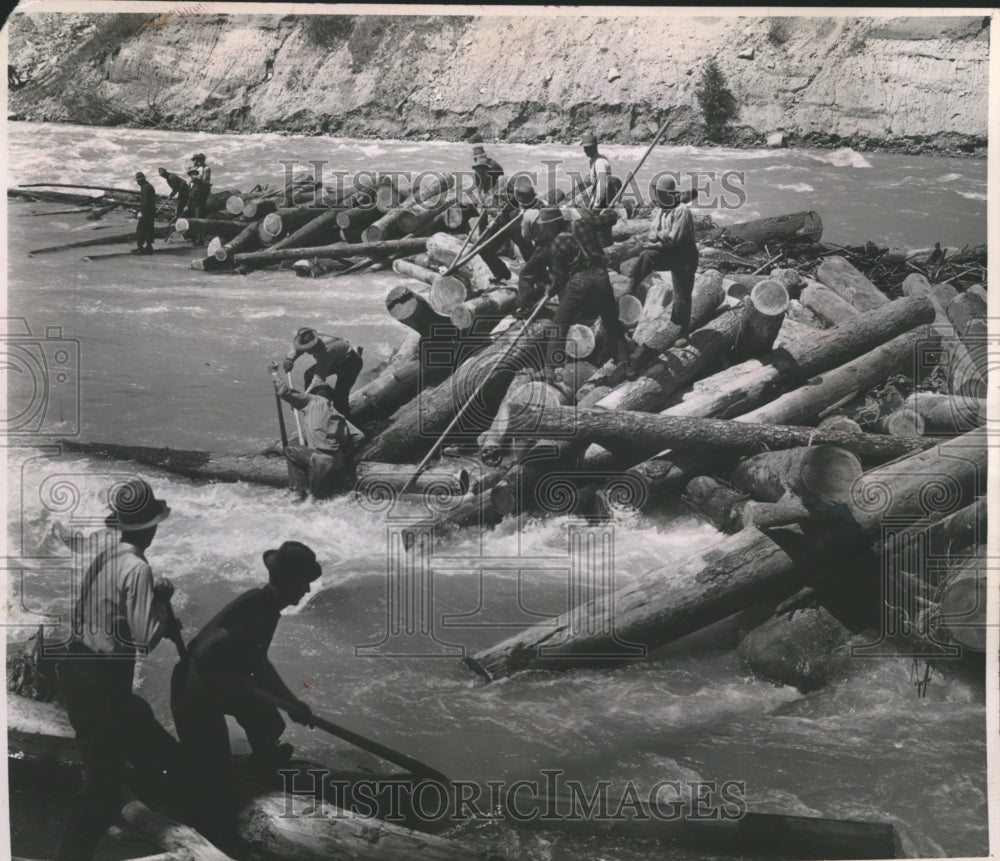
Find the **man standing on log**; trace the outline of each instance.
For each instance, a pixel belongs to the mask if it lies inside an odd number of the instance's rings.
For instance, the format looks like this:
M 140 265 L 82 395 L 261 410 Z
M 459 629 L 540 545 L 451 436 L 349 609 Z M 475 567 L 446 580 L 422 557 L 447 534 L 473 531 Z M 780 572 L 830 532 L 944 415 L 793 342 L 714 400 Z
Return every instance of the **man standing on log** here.
M 197 153 L 192 157 L 193 167 L 188 173 L 192 180 L 190 197 L 189 214 L 192 218 L 203 219 L 207 218 L 207 205 L 209 196 L 211 192 L 211 168 L 206 165 L 206 156 L 202 153 Z M 192 234 L 192 244 L 197 246 L 204 245 L 204 241 L 200 234 Z
M 641 284 L 650 273 L 656 271 L 671 271 L 674 295 L 670 320 L 681 327 L 681 338 L 689 332 L 694 281 L 699 260 L 699 252 L 695 240 L 694 219 L 689 207 L 681 202 L 673 177 L 665 175 L 658 178 L 654 187 L 654 198 L 660 209 L 653 215 L 649 232 L 631 274 L 631 292 L 643 299 Z
M 175 173 L 169 171 L 164 167 L 160 167 L 158 170 L 159 175 L 166 181 L 171 190 L 168 200 L 177 197 L 175 220 L 183 216 L 188 202 L 190 189 L 188 183 L 181 177 Z
M 291 720 L 309 726 L 312 716 L 311 708 L 288 689 L 267 655 L 283 608 L 299 604 L 322 572 L 312 549 L 296 541 L 285 541 L 280 548 L 266 551 L 262 557 L 268 572 L 268 584 L 238 596 L 207 623 L 189 645 L 187 657 L 176 664 L 171 681 L 171 707 L 194 792 L 189 802 L 200 829 L 208 828 L 210 836 L 223 837 L 231 830 L 232 765 L 226 714 L 234 716 L 246 733 L 256 771 L 271 775 L 292 758 L 292 744 L 278 742 L 286 726 L 276 707 L 257 698 L 254 691 L 261 690 L 288 703 Z
M 177 743 L 155 719 L 147 702 L 132 692 L 136 656 L 150 652 L 176 622 L 169 606 L 174 587 L 165 578 L 155 581 L 144 554 L 156 535 L 157 527 L 171 512 L 165 501 L 155 498 L 149 483 L 136 478 L 113 489 L 107 526 L 120 532 L 120 538 L 90 558 L 73 616 L 73 632 L 65 655 L 57 665 L 59 684 L 83 763 L 84 785 L 69 813 L 56 855 L 57 861 L 84 861 L 91 858 L 98 843 L 121 809 L 126 760 L 132 763 L 140 780 L 152 786 L 163 779 L 164 771 L 178 764 L 180 753 Z
M 469 139 L 475 143 L 473 150 L 473 169 L 480 206 L 486 211 L 489 222 L 489 226 L 480 238 L 480 243 L 487 243 L 479 249 L 479 255 L 491 270 L 495 283 L 507 282 L 511 276 L 510 270 L 500 257 L 497 249 L 505 239 L 514 240 L 522 250 L 522 255 L 527 248 L 526 261 L 531 252 L 530 243 L 508 230 L 501 239 L 494 242 L 487 241 L 495 236 L 514 218 L 519 214 L 519 208 L 513 201 L 513 191 L 504 180 L 504 171 L 501 165 L 486 154 L 481 142 L 482 138 L 478 134 Z
M 303 497 L 310 492 L 316 500 L 328 498 L 343 483 L 346 461 L 357 445 L 364 440 L 364 434 L 334 408 L 335 390 L 324 382 L 316 385 L 305 394 L 291 388 L 277 376 L 277 365 L 273 362 L 270 367 L 278 396 L 303 414 L 304 445 L 290 444 L 285 449 L 285 456 L 292 468 L 291 488 Z
M 132 253 L 145 254 L 152 253 L 155 230 L 156 198 L 155 191 L 142 172 L 137 172 L 134 177 L 140 189 L 139 212 L 136 235 L 137 241 L 137 247 Z
M 595 134 L 591 132 L 584 135 L 581 142 L 590 164 L 589 171 L 590 200 L 588 208 L 598 211 L 607 208 L 622 186 L 621 180 L 613 176 L 610 161 L 598 151 L 598 142 Z M 611 226 L 600 229 L 599 237 L 602 247 L 610 246 L 613 242 Z
M 283 370 L 289 374 L 299 356 L 309 353 L 316 363 L 304 372 L 304 387 L 308 392 L 315 383 L 326 382 L 330 376 L 337 376 L 333 397 L 334 408 L 344 416 L 350 418 L 349 395 L 363 367 L 362 348 L 353 348 L 347 340 L 337 337 L 318 333 L 310 328 L 304 327 L 297 332 L 293 340 L 293 346 L 284 359 Z

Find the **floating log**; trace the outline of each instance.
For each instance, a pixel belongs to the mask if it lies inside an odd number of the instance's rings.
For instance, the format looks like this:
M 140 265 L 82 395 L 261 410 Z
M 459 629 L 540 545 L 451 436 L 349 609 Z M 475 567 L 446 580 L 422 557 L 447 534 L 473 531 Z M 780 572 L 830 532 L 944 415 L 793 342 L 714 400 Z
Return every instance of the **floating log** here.
M 942 338 L 947 364 L 946 370 L 951 393 L 983 398 L 986 394 L 985 363 L 986 353 L 985 349 L 979 349 L 974 356 L 963 341 L 948 317 L 946 309 L 925 277 L 918 273 L 912 273 L 903 281 L 902 290 L 908 296 L 925 298 L 932 303 L 935 313 L 933 328 Z
M 492 281 L 493 277 L 491 270 L 477 254 L 457 269 L 452 274 L 460 278 L 477 294 L 496 288 Z M 464 241 L 459 237 L 444 233 L 437 233 L 427 238 L 427 253 L 433 264 L 448 267 L 453 263 L 462 247 Z
M 842 504 L 849 500 L 852 487 L 863 473 L 861 462 L 855 454 L 837 446 L 821 444 L 813 446 L 764 452 L 742 460 L 730 478 L 732 486 L 759 501 L 775 503 L 789 495 L 803 502 L 807 508 Z
M 821 238 L 823 226 L 819 215 L 811 210 L 763 218 L 747 222 L 721 227 L 716 227 L 705 233 L 702 238 L 714 240 L 724 239 L 732 243 L 748 242 L 760 246 L 793 241 L 816 242 Z
M 258 228 L 261 222 L 255 221 L 246 225 L 241 232 L 227 242 L 219 246 L 203 261 L 192 261 L 192 267 L 207 269 L 230 268 L 234 265 L 236 253 L 259 246 L 259 239 Z M 202 266 L 196 267 L 195 264 L 201 262 Z
M 915 437 L 924 435 L 924 423 L 922 417 L 914 410 L 901 408 L 879 418 L 876 424 L 878 432 L 897 437 Z
M 240 234 L 247 225 L 234 221 L 182 217 L 177 219 L 173 228 L 180 233 L 196 232 L 200 235 L 212 235 L 226 240 L 231 239 Z
M 740 330 L 733 352 L 740 358 L 754 357 L 770 350 L 781 327 L 789 302 L 789 297 L 786 289 L 780 282 L 772 280 L 763 280 L 753 287 L 743 306 L 743 313 Z
M 490 681 L 530 668 L 564 669 L 576 666 L 607 666 L 647 657 L 650 651 L 729 616 L 758 601 L 790 595 L 802 585 L 801 571 L 814 571 L 817 559 L 842 560 L 844 548 L 878 534 L 884 518 L 900 518 L 923 513 L 928 474 L 947 482 L 958 504 L 975 497 L 984 480 L 987 452 L 985 431 L 977 431 L 875 470 L 861 477 L 848 509 L 853 522 L 824 524 L 824 529 L 807 541 L 797 529 L 781 530 L 781 537 L 751 527 L 713 543 L 701 552 L 653 570 L 610 593 L 603 594 L 555 619 L 529 628 L 465 659 L 466 665 Z
M 393 261 L 392 267 L 394 271 L 401 275 L 420 281 L 425 284 L 431 285 L 439 273 L 406 259 L 398 259 Z
M 102 201 L 101 196 L 62 192 L 33 190 L 29 191 L 13 188 L 7 188 L 7 196 L 12 198 L 33 201 L 78 204 L 95 204 Z
M 134 230 L 128 233 L 109 235 L 105 234 L 99 237 L 31 250 L 27 253 L 32 256 L 79 248 L 136 241 L 136 233 Z M 169 235 L 174 229 L 169 226 L 154 227 L 154 238 L 163 238 Z
M 307 224 L 319 215 L 327 214 L 328 210 L 324 208 L 300 207 L 280 208 L 264 216 L 258 231 L 262 244 L 269 246 L 276 244 L 279 239 Z
M 689 481 L 681 498 L 706 520 L 722 533 L 733 534 L 743 528 L 743 510 L 748 499 L 747 495 L 715 478 L 707 476 L 698 476 Z
M 234 194 L 227 197 L 224 207 L 226 212 L 234 216 L 242 215 L 245 204 L 253 199 L 250 195 Z
M 518 419 L 517 430 L 545 438 L 570 439 L 580 443 L 596 442 L 613 452 L 625 451 L 635 459 L 669 448 L 696 451 L 714 450 L 744 455 L 765 450 L 824 444 L 840 446 L 864 458 L 883 461 L 924 449 L 931 444 L 929 440 L 891 437 L 872 434 L 850 434 L 807 427 L 752 424 L 715 419 L 688 418 L 618 410 L 551 407 L 543 410 L 527 405 Z
M 308 257 L 320 259 L 341 259 L 358 256 L 372 256 L 415 251 L 423 248 L 427 240 L 417 237 L 373 243 L 350 243 L 340 242 L 324 246 L 279 249 L 269 248 L 254 252 L 240 253 L 234 256 L 235 263 L 271 263 Z
M 980 554 L 962 563 L 945 584 L 939 604 L 941 626 L 951 639 L 974 652 L 982 653 L 986 652 L 987 624 L 987 605 L 988 587 L 986 558 Z
M 389 416 L 401 406 L 414 398 L 420 391 L 421 383 L 427 384 L 429 374 L 421 369 L 421 364 L 418 358 L 391 364 L 373 380 L 364 386 L 353 391 L 350 397 L 351 417 L 354 422 L 363 423 L 376 418 Z
M 421 473 L 417 474 L 397 464 L 392 464 L 364 461 L 357 464 L 356 472 L 358 483 L 356 488 L 357 492 L 369 492 L 377 485 L 400 493 L 405 488 L 415 494 L 434 494 L 447 493 L 457 496 L 464 496 L 470 489 L 470 476 L 468 470 L 445 461 L 425 467 Z
M 449 322 L 448 318 L 438 313 L 431 305 L 426 295 L 404 284 L 400 284 L 391 289 L 385 300 L 387 309 L 393 318 L 415 330 L 424 336 L 429 336 L 434 326 L 440 326 Z
M 435 441 L 435 435 L 442 433 L 474 393 L 478 392 L 475 402 L 465 413 L 465 420 L 455 429 L 456 435 L 473 431 L 475 436 L 491 422 L 515 373 L 528 366 L 541 367 L 544 360 L 542 353 L 546 323 L 534 322 L 519 339 L 520 327 L 513 327 L 479 352 L 462 362 L 452 376 L 400 410 L 395 417 L 393 424 L 372 440 L 362 454 L 365 460 L 400 462 L 422 455 Z
M 696 275 L 692 296 L 691 329 L 697 328 L 709 320 L 724 298 L 721 273 L 713 269 L 709 269 Z M 658 352 L 670 348 L 680 336 L 681 328 L 670 320 L 672 305 L 661 311 L 659 315 L 651 319 L 648 317 L 638 324 L 632 336 L 635 342 Z
M 829 325 L 836 325 L 857 316 L 860 312 L 857 308 L 831 289 L 817 282 L 807 279 L 807 285 L 800 294 L 800 300 L 804 306 Z
M 452 324 L 461 332 L 466 332 L 472 330 L 477 321 L 490 320 L 495 324 L 499 319 L 514 311 L 517 305 L 517 290 L 503 288 L 490 291 L 472 299 L 466 300 L 453 307 L 449 315 Z
M 363 236 L 365 241 L 380 241 L 402 233 L 416 230 L 418 224 L 429 223 L 448 206 L 438 208 L 445 200 L 449 206 L 455 202 L 455 198 L 447 193 L 455 184 L 455 174 L 431 174 L 409 198 L 396 208 L 387 212 L 365 229 Z M 414 225 L 405 230 L 401 224 L 405 212 L 414 215 Z M 423 218 L 433 212 L 425 222 Z
M 852 395 L 865 392 L 895 374 L 911 371 L 921 345 L 927 343 L 927 337 L 919 331 L 912 331 L 898 336 L 890 341 L 838 367 L 804 381 L 801 386 L 739 417 L 739 421 L 779 424 L 809 424 L 826 409 Z
M 916 392 L 908 397 L 902 405 L 904 409 L 911 410 L 918 414 L 923 421 L 925 434 L 940 435 L 954 435 L 963 433 L 986 424 L 987 416 L 987 404 L 985 400 L 964 396 L 956 396 L 926 392 Z
M 888 303 L 889 299 L 865 276 L 844 258 L 839 256 L 832 256 L 824 259 L 823 263 L 817 268 L 817 280 L 832 290 L 843 299 L 862 312 L 874 310 Z

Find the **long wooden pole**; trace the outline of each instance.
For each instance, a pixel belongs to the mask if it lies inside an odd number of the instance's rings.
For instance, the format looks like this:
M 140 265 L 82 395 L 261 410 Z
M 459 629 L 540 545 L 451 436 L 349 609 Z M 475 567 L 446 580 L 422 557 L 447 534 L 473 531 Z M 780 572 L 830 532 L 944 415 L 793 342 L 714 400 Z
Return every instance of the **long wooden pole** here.
M 447 275 L 476 256 L 484 248 L 491 243 L 495 242 L 513 227 L 519 225 L 525 215 L 523 209 L 516 217 L 494 234 L 477 243 L 477 245 L 462 258 L 456 258 L 448 269 L 444 274 Z M 500 216 L 499 214 L 486 229 L 483 233 L 488 233 L 489 229 L 496 223 Z
M 460 265 L 458 261 L 462 258 L 462 255 L 472 239 L 473 235 L 481 225 L 484 217 L 486 214 L 486 209 L 480 212 L 475 224 L 470 228 L 466 239 L 456 255 L 454 260 L 450 266 L 441 274 L 448 277 Z
M 301 445 L 305 445 L 305 440 L 298 410 L 293 410 L 299 443 Z M 291 374 L 286 372 L 286 377 L 289 388 L 293 388 Z
M 424 457 L 401 490 L 400 494 L 404 494 L 416 480 L 448 435 L 458 423 L 478 395 L 483 386 L 491 379 L 487 377 L 474 391 L 460 409 Z M 515 336 L 499 358 L 494 368 L 498 366 L 503 362 L 545 305 L 549 298 L 546 294 L 540 301 L 526 321 L 520 332 Z
M 608 209 L 612 207 L 617 203 L 632 180 L 641 168 L 647 158 L 665 133 L 670 121 L 669 119 L 664 121 L 653 140 L 649 145 L 637 164 L 629 173 L 625 181 L 613 199 L 608 205 Z

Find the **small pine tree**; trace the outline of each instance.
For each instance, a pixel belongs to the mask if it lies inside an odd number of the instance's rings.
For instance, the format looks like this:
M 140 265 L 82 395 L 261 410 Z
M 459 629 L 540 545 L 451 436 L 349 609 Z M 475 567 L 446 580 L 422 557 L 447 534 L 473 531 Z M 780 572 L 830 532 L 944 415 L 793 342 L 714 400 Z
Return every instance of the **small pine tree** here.
M 696 92 L 696 96 L 703 115 L 707 134 L 710 140 L 721 140 L 729 122 L 737 116 L 737 101 L 729 89 L 725 77 L 713 57 L 705 63 Z

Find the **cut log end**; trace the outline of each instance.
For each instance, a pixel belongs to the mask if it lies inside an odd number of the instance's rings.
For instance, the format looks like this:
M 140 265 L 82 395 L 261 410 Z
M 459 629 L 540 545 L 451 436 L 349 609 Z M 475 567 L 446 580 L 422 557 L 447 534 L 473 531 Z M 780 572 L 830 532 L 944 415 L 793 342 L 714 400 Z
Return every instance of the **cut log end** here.
M 788 308 L 790 300 L 788 292 L 784 285 L 777 281 L 768 279 L 757 283 L 750 292 L 750 301 L 759 314 L 769 317 L 773 317 L 783 314 Z
M 187 218 L 182 217 L 177 219 L 174 226 L 176 231 L 182 233 L 188 232 L 190 228 L 189 223 Z
M 805 489 L 818 500 L 828 503 L 846 503 L 850 498 L 851 489 L 855 482 L 863 473 L 861 461 L 855 454 L 837 446 L 822 445 L 809 448 L 802 465 L 801 479 Z
M 586 359 L 593 354 L 596 344 L 596 339 L 592 329 L 582 324 L 574 324 L 570 327 L 567 337 L 565 350 L 570 358 L 577 359 Z
M 234 195 L 226 199 L 225 208 L 227 212 L 233 215 L 242 215 L 245 203 L 242 196 Z
M 624 295 L 618 301 L 618 313 L 619 319 L 624 325 L 629 326 L 637 324 L 642 315 L 643 309 L 643 305 L 638 298 L 632 295 Z
M 434 281 L 431 287 L 429 299 L 431 305 L 438 314 L 448 316 L 460 304 L 465 301 L 467 294 L 467 286 L 460 280 L 452 276 L 439 276 Z

